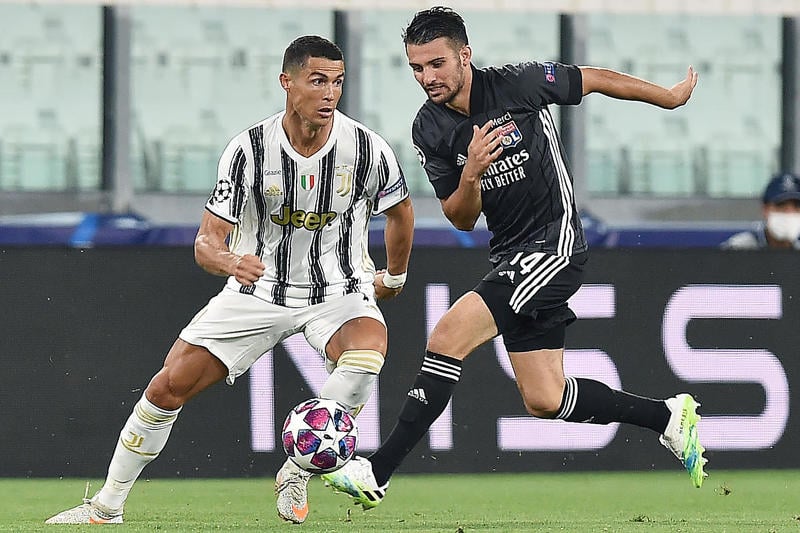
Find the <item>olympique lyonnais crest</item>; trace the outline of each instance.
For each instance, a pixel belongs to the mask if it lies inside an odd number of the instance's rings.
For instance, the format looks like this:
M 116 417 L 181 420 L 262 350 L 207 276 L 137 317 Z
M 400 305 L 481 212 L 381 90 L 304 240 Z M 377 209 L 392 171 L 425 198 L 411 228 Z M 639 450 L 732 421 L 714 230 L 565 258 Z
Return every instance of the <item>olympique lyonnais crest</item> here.
M 316 176 L 313 174 L 302 174 L 300 182 L 301 187 L 305 190 L 312 190 L 316 183 Z
M 498 127 L 498 133 L 502 136 L 501 143 L 504 149 L 507 148 L 512 148 L 518 145 L 522 139 L 522 135 L 515 122 L 512 120 Z
M 492 120 L 496 129 L 496 130 L 501 137 L 501 144 L 504 149 L 508 148 L 512 148 L 518 145 L 522 139 L 522 134 L 512 117 L 511 112 L 506 112 L 505 114 Z

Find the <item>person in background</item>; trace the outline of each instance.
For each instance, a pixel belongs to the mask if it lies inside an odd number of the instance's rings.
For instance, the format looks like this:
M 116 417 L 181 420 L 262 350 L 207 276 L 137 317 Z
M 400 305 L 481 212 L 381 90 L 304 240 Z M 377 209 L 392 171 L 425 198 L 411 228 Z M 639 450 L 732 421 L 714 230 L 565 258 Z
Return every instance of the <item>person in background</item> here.
M 720 245 L 725 249 L 800 249 L 800 177 L 791 173 L 783 173 L 775 176 L 768 182 L 762 197 L 762 210 L 763 220 L 754 229 L 734 234 Z

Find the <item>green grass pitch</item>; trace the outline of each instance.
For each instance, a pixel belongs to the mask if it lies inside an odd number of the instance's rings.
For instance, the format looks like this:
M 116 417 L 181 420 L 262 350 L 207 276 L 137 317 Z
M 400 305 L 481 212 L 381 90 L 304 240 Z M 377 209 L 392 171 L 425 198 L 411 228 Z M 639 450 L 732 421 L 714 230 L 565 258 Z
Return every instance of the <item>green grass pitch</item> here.
M 703 488 L 694 489 L 684 471 L 661 472 L 538 474 L 428 475 L 396 475 L 385 500 L 378 508 L 365 513 L 344 495 L 335 495 L 314 477 L 309 485 L 310 514 L 302 527 L 282 522 L 275 513 L 271 479 L 207 480 L 139 480 L 128 500 L 124 526 L 113 526 L 123 531 L 160 531 L 171 532 L 220 531 L 371 532 L 398 531 L 465 533 L 483 531 L 526 532 L 764 532 L 800 532 L 800 472 L 789 470 L 753 471 L 712 471 Z M 84 492 L 85 480 L 0 479 L 0 530 L 19 532 L 81 530 L 94 526 L 44 526 L 43 521 L 52 514 L 78 503 Z M 92 481 L 92 492 L 101 482 Z

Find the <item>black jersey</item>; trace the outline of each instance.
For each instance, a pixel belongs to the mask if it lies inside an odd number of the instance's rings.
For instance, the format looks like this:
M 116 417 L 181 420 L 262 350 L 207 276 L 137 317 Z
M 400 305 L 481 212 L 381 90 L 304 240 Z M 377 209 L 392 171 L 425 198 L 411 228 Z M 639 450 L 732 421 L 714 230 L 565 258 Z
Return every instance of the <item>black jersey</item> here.
M 578 104 L 582 97 L 582 77 L 578 67 L 556 63 L 526 63 L 479 69 L 472 67 L 473 78 L 470 99 L 470 117 L 465 116 L 445 106 L 426 101 L 416 116 L 412 129 L 413 140 L 422 164 L 438 198 L 445 199 L 457 189 L 475 125 L 481 126 L 491 119 L 502 134 L 503 152 L 481 178 L 482 210 L 492 237 L 490 243 L 490 260 L 495 264 L 512 253 L 523 251 L 539 251 L 561 256 L 569 256 L 585 251 L 587 246 L 575 204 L 573 183 L 562 144 L 547 105 L 552 104 Z

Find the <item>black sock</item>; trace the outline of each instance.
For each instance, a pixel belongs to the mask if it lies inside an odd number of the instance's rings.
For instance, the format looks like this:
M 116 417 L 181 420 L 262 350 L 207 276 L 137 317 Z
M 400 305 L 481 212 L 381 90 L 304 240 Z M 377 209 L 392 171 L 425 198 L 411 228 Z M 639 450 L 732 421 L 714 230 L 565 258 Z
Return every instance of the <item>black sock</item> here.
M 615 422 L 627 423 L 651 429 L 658 433 L 664 433 L 671 414 L 664 401 L 637 396 L 626 392 L 612 389 L 598 381 L 580 378 L 567 377 L 561 408 L 555 418 L 573 422 L 604 424 Z
M 380 486 L 385 484 L 402 461 L 427 432 L 430 427 L 444 410 L 452 395 L 453 389 L 460 378 L 462 361 L 428 351 L 423 361 L 421 369 L 403 405 L 396 424 L 387 438 L 373 455 L 369 457 L 376 480 Z

